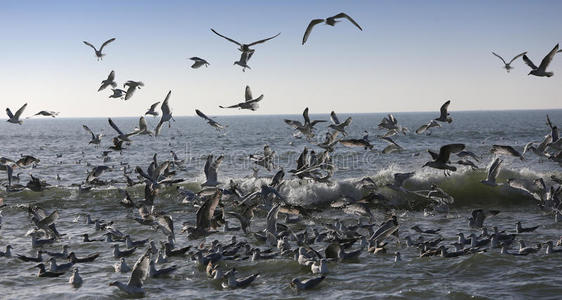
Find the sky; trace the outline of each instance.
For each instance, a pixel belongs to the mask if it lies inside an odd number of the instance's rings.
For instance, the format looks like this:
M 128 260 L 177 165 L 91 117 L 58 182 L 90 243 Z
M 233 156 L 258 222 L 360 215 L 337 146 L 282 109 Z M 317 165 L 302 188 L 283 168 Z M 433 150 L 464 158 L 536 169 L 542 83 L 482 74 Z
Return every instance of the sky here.
M 60 111 L 60 117 L 110 117 L 142 115 L 152 103 L 163 100 L 168 90 L 173 91 L 169 103 L 175 116 L 192 116 L 196 107 L 209 115 L 269 114 L 298 114 L 307 106 L 311 113 L 354 113 L 420 111 L 437 111 L 444 101 L 452 99 L 451 110 L 561 109 L 562 57 L 555 57 L 550 67 L 555 77 L 541 78 L 527 75 L 530 70 L 521 59 L 513 63 L 514 69 L 507 75 L 501 61 L 492 55 L 491 50 L 509 59 L 525 50 L 536 65 L 562 38 L 562 1 L 213 1 L 0 1 L 0 35 L 2 39 L 0 50 L 0 104 L 14 111 L 27 102 L 26 116 L 42 110 Z M 114 69 L 120 86 L 127 80 L 142 81 L 146 85 L 127 101 L 109 99 L 110 89 L 97 93 L 100 82 Z M 255 47 L 256 51 L 249 63 L 252 69 L 244 72 L 232 63 L 241 57 L 237 46 L 211 33 L 210 28 L 239 41 L 247 43 L 281 33 L 277 38 Z M 342 11 L 350 15 L 363 27 L 362 32 L 345 20 L 333 27 L 322 25 L 315 27 L 306 44 L 301 46 L 302 36 L 310 20 L 332 16 Z M 218 105 L 230 105 L 243 101 L 245 85 L 250 86 L 255 96 L 265 94 L 258 112 L 219 109 Z M 84 40 L 99 45 L 113 36 L 117 40 L 106 47 L 104 61 L 97 61 L 91 48 L 82 44 Z M 191 69 L 188 57 L 200 56 L 210 62 L 209 68 Z

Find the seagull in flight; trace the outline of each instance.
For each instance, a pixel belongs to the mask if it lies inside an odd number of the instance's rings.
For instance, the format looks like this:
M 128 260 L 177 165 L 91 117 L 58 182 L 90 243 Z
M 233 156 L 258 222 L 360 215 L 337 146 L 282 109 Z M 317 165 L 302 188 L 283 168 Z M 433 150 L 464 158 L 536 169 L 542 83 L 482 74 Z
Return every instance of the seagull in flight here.
M 249 54 L 248 60 L 250 59 L 253 54 L 255 50 L 250 48 L 252 46 L 263 43 L 276 37 L 280 35 L 280 33 L 271 37 L 256 41 L 251 43 L 245 44 L 243 44 L 223 35 L 211 28 L 211 31 L 217 35 L 229 41 L 238 45 L 241 52 L 248 52 Z
M 315 120 L 311 121 L 308 114 L 309 110 L 307 106 L 303 112 L 304 123 L 303 125 L 300 121 L 292 120 L 285 119 L 284 122 L 290 126 L 294 128 L 300 132 L 308 138 L 310 138 L 314 137 L 314 132 L 313 134 L 314 126 L 318 123 L 323 122 L 327 122 L 324 120 Z
M 336 20 L 339 19 L 344 18 L 348 20 L 360 30 L 362 31 L 362 29 L 360 25 L 353 19 L 348 15 L 342 12 L 334 16 L 326 18 L 327 19 L 313 19 L 309 24 L 306 29 L 303 37 L 302 44 L 303 45 L 305 44 L 314 26 L 321 23 L 325 23 L 326 25 L 335 26 L 336 23 L 341 21 Z
M 120 140 L 129 142 L 131 141 L 129 138 L 129 137 L 137 134 L 137 132 L 134 132 L 126 134 L 123 133 L 112 120 L 111 118 L 108 118 L 108 121 L 111 127 L 118 133 L 118 137 Z
M 202 112 L 200 110 L 196 109 L 196 114 L 207 121 L 209 125 L 216 128 L 217 130 L 224 129 L 224 126 L 215 121 L 207 116 Z
M 170 97 L 171 93 L 171 91 L 170 90 L 166 96 L 166 97 L 161 106 L 162 114 L 162 116 L 155 130 L 155 136 L 158 136 L 160 132 L 161 128 L 164 123 L 164 122 L 168 122 L 169 127 L 171 126 L 169 122 L 170 120 L 174 120 L 175 121 L 172 116 L 171 111 L 168 104 L 168 101 Z
M 55 118 L 59 113 L 60 112 L 50 111 L 43 111 L 45 110 L 41 111 L 35 114 L 34 116 L 40 115 L 43 116 L 47 116 L 47 117 L 49 116 Z
M 84 125 L 83 126 L 83 127 L 87 132 L 91 134 L 91 136 L 92 136 L 90 141 L 89 144 L 93 144 L 98 145 L 101 143 L 101 137 L 103 136 L 101 133 L 96 135 L 88 126 Z
M 493 52 L 492 53 L 492 54 L 500 59 L 504 64 L 504 67 L 506 70 L 508 74 L 512 68 L 513 70 L 513 67 L 511 67 L 511 63 L 520 57 L 527 54 L 527 52 L 524 52 L 515 56 L 512 60 L 508 63 L 499 55 Z
M 6 107 L 6 112 L 9 118 L 9 119 L 6 121 L 10 123 L 22 125 L 23 123 L 23 122 L 20 118 L 23 112 L 27 106 L 27 103 L 25 103 L 21 108 L 16 111 L 15 116 L 8 107 L 7 109 Z
M 111 38 L 103 43 L 99 50 L 94 46 L 90 43 L 86 41 L 83 41 L 83 43 L 90 47 L 94 49 L 95 53 L 96 56 L 98 61 L 103 59 L 104 53 L 102 53 L 103 48 L 113 41 L 115 41 L 115 38 Z
M 445 170 L 445 175 L 448 176 L 447 171 L 456 171 L 456 167 L 449 165 L 449 158 L 451 153 L 457 153 L 465 149 L 465 144 L 449 144 L 441 147 L 439 153 L 437 154 L 428 150 L 428 151 L 432 156 L 434 160 L 425 163 L 422 167 L 429 167 L 437 169 Z
M 139 81 L 133 81 L 129 80 L 122 86 L 127 87 L 128 87 L 125 95 L 124 100 L 127 100 L 131 98 L 137 88 L 140 89 L 140 87 L 144 86 L 143 82 Z
M 209 155 L 207 158 L 204 168 L 204 172 L 206 177 L 206 182 L 201 185 L 202 186 L 215 186 L 219 184 L 218 179 L 218 169 L 224 157 L 223 155 L 219 156 L 216 160 L 213 159 L 213 155 Z
M 207 66 L 210 65 L 207 61 L 201 58 L 197 57 L 191 57 L 190 60 L 194 61 L 193 65 L 191 65 L 191 68 L 196 69 L 197 69 L 204 65 L 205 67 L 209 67 Z
M 150 115 L 157 116 L 160 114 L 156 111 L 155 110 L 157 106 L 160 102 L 155 102 L 157 103 L 152 104 L 148 110 L 145 114 L 146 115 Z
M 126 91 L 121 89 L 112 89 L 113 94 L 108 97 L 111 98 L 118 98 L 123 99 L 126 93 Z
M 491 186 L 497 186 L 496 180 L 498 175 L 501 168 L 501 163 L 502 165 L 503 160 L 499 158 L 495 158 L 488 170 L 487 177 L 485 180 L 481 180 L 481 183 Z
M 111 86 L 114 88 L 118 87 L 117 86 L 117 83 L 113 80 L 115 80 L 115 72 L 112 70 L 106 79 L 101 82 L 101 86 L 99 87 L 98 92 L 102 91 L 103 90 L 109 86 Z
M 525 55 L 524 54 L 523 59 L 528 66 L 532 69 L 528 74 L 528 75 L 532 75 L 540 77 L 550 77 L 554 75 L 554 73 L 552 72 L 547 72 L 546 70 L 549 65 L 557 52 L 559 51 L 559 44 L 556 44 L 556 45 L 543 59 L 538 67 Z
M 346 127 L 350 125 L 352 121 L 352 117 L 348 117 L 343 123 L 339 121 L 339 120 L 335 112 L 336 111 L 332 111 L 330 115 L 331 121 L 334 123 L 328 126 L 331 128 L 342 133 L 345 137 L 348 134 L 345 130 Z
M 218 106 L 221 108 L 233 108 L 246 109 L 250 110 L 255 111 L 259 106 L 258 102 L 262 100 L 264 96 L 263 94 L 256 98 L 255 99 L 253 98 L 251 90 L 249 86 L 246 86 L 245 91 L 245 101 L 237 104 L 225 107 L 223 106 Z
M 234 62 L 234 65 L 238 65 L 242 67 L 243 67 L 243 71 L 244 73 L 246 68 L 251 69 L 251 68 L 247 63 L 251 56 L 251 52 L 242 52 L 239 60 Z
M 454 120 L 448 115 L 450 115 L 448 112 L 448 106 L 449 106 L 451 101 L 449 100 L 448 100 L 441 106 L 440 111 L 440 116 L 434 120 L 441 122 L 445 122 L 450 123 Z

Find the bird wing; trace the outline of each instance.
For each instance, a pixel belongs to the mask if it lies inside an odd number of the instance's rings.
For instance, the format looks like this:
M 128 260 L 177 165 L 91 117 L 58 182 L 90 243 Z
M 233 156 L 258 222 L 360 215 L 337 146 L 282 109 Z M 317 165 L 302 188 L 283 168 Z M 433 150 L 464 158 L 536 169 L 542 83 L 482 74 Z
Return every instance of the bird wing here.
M 6 108 L 6 112 L 10 119 L 13 119 L 14 117 L 14 115 L 13 114 L 9 108 Z
M 247 85 L 245 89 L 245 98 L 246 102 L 253 99 L 253 98 L 250 87 Z
M 237 104 L 229 106 L 223 106 L 219 105 L 219 108 L 236 108 L 240 107 L 240 103 L 238 104 Z
M 139 120 L 139 127 L 140 131 L 146 131 L 148 127 L 147 128 L 147 124 L 145 119 L 142 115 Z
M 493 162 L 488 172 L 487 180 L 490 181 L 495 182 L 500 170 L 502 162 L 504 161 L 499 158 L 496 158 Z
M 95 134 L 93 132 L 88 126 L 84 125 L 83 124 L 83 128 L 92 135 L 92 137 L 96 138 L 95 137 Z
M 204 230 L 208 230 L 211 225 L 211 220 L 214 214 L 214 212 L 220 201 L 222 194 L 221 190 L 217 189 L 214 195 L 205 202 L 200 208 L 197 212 L 197 228 Z
M 439 161 L 443 163 L 448 163 L 449 159 L 451 153 L 456 153 L 461 151 L 464 150 L 465 146 L 464 144 L 450 144 L 443 146 L 440 148 L 439 155 L 437 159 L 437 161 Z
M 301 122 L 300 121 L 290 120 L 285 119 L 284 122 L 290 126 L 296 128 L 302 127 L 303 126 Z
M 158 136 L 159 135 L 163 124 L 162 119 L 161 119 L 157 125 L 155 129 L 155 136 Z
M 330 115 L 330 117 L 333 123 L 337 125 L 340 124 L 339 118 L 338 120 L 336 113 L 334 112 L 336 111 L 332 111 Z
M 314 26 L 323 22 L 324 22 L 324 19 L 313 19 L 309 24 L 306 29 L 303 37 L 302 44 L 303 45 L 304 45 L 308 38 Z
M 162 215 L 157 218 L 157 221 L 160 227 L 164 232 L 166 235 L 170 235 L 174 236 L 174 232 L 173 221 L 172 217 L 168 215 Z
M 499 145 L 493 145 L 492 148 L 491 152 L 493 153 L 497 153 L 511 155 L 517 157 L 523 158 L 520 153 L 511 146 Z
M 88 46 L 89 46 L 94 49 L 94 51 L 98 52 L 97 51 L 97 50 L 95 46 L 90 43 L 86 41 L 83 41 L 83 43 L 87 45 Z
M 534 70 L 537 69 L 537 66 L 525 55 L 524 54 L 522 58 L 526 64 L 532 69 Z
M 242 44 L 232 39 L 220 34 L 221 33 L 216 32 L 215 30 L 211 28 L 211 31 L 215 33 L 217 35 L 227 40 L 240 46 L 242 46 Z
M 543 71 L 546 71 L 546 69 L 550 63 L 557 52 L 559 48 L 559 44 L 557 44 L 543 59 L 541 62 L 541 63 L 538 68 L 539 69 Z
M 17 111 L 16 112 L 14 117 L 17 119 L 19 119 L 23 112 L 27 106 L 27 103 L 26 103 Z
M 347 19 L 359 29 L 362 31 L 362 29 L 358 23 L 352 18 L 348 15 L 342 12 L 332 17 L 334 19 L 342 18 L 346 18 Z
M 245 102 L 249 104 L 255 103 L 253 104 L 255 104 L 263 99 L 264 95 L 263 94 L 261 95 L 255 99 L 254 99 L 247 101 Z
M 143 284 L 143 280 L 147 277 L 150 263 L 150 256 L 147 251 L 140 257 L 134 265 L 132 271 L 131 276 L 128 282 L 128 286 L 137 288 L 141 288 Z
M 100 48 L 99 52 L 100 51 L 101 52 L 105 46 L 106 46 L 110 43 L 116 40 L 114 39 L 116 38 L 112 38 L 104 42 Z
M 107 81 L 113 82 L 115 78 L 115 72 L 112 70 L 108 76 L 107 79 Z
M 499 55 L 493 52 L 492 53 L 492 54 L 499 58 L 504 64 L 507 64 L 503 58 Z
M 108 121 L 111 127 L 121 135 L 123 135 L 123 133 L 112 120 L 111 118 L 108 118 Z
M 441 118 L 446 119 L 448 115 L 448 106 L 449 106 L 451 101 L 449 100 L 448 100 L 441 106 L 440 110 Z
M 206 120 L 211 121 L 213 121 L 208 117 L 204 114 L 204 113 L 197 109 L 195 110 L 197 115 Z
M 523 53 L 517 55 L 508 63 L 510 64 L 517 59 L 522 56 L 527 54 L 527 52 L 523 52 Z
M 149 109 L 149 111 L 154 111 L 156 107 L 160 102 L 155 102 L 157 103 L 152 104 Z
M 253 42 L 249 44 L 248 45 L 248 46 L 252 46 L 258 44 L 263 43 L 276 37 L 280 35 L 280 33 L 277 34 L 271 37 L 257 41 Z
M 168 102 L 169 99 L 171 94 L 171 89 L 167 94 L 164 101 L 163 102 L 161 106 L 162 114 L 162 118 L 164 118 L 164 116 L 170 115 L 170 111 L 171 112 L 169 107 Z
M 277 222 L 280 205 L 276 203 L 269 211 L 267 215 L 267 219 L 266 230 L 267 231 L 275 235 L 277 234 Z

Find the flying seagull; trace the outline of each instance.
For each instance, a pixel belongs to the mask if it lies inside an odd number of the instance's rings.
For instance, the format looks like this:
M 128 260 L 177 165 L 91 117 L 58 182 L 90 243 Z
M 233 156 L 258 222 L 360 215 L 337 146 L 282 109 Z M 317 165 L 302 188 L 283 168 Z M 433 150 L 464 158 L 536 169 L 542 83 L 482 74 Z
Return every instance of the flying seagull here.
M 314 26 L 321 23 L 325 23 L 326 25 L 335 26 L 336 23 L 339 22 L 337 19 L 345 18 L 355 25 L 358 29 L 362 31 L 362 29 L 359 24 L 354 21 L 351 17 L 346 14 L 342 12 L 334 16 L 330 17 L 326 19 L 313 19 L 309 24 L 304 34 L 302 42 L 302 45 L 304 45 L 308 38 Z
M 305 136 L 310 139 L 310 138 L 314 137 L 314 132 L 313 134 L 314 126 L 318 123 L 323 122 L 327 122 L 324 120 L 315 120 L 311 121 L 309 117 L 309 110 L 307 106 L 303 112 L 304 123 L 303 125 L 300 121 L 284 119 L 284 122 L 295 129 L 302 133 Z
M 98 92 L 102 91 L 103 90 L 109 86 L 112 86 L 113 88 L 117 87 L 117 83 L 113 80 L 115 80 L 115 72 L 112 70 L 106 79 L 101 82 L 101 86 L 99 87 Z
M 84 125 L 83 126 L 83 127 L 86 131 L 90 133 L 91 135 L 92 136 L 90 141 L 89 144 L 93 144 L 98 145 L 102 142 L 101 141 L 102 134 L 94 134 L 94 133 L 88 126 Z
M 525 55 L 524 54 L 523 59 L 528 66 L 532 69 L 528 74 L 528 75 L 532 75 L 540 77 L 550 77 L 554 75 L 554 73 L 552 72 L 547 72 L 546 70 L 548 66 L 551 62 L 557 52 L 559 48 L 559 44 L 556 44 L 556 45 L 543 59 L 538 67 Z
M 449 100 L 448 100 L 441 106 L 440 111 L 440 116 L 434 120 L 437 120 L 435 121 L 446 122 L 450 123 L 454 120 L 450 117 L 448 116 L 450 115 L 448 112 L 448 106 L 449 106 L 451 101 Z
M 456 171 L 456 167 L 449 165 L 449 158 L 451 153 L 457 153 L 465 149 L 465 144 L 449 144 L 441 147 L 438 154 L 432 152 L 428 150 L 428 151 L 432 156 L 434 160 L 425 163 L 422 167 L 429 167 L 437 169 L 445 170 L 445 175 L 447 175 L 447 171 Z
M 258 97 L 254 99 L 252 95 L 251 90 L 249 86 L 246 86 L 245 91 L 245 101 L 237 104 L 225 107 L 223 106 L 218 106 L 221 108 L 233 108 L 246 109 L 250 110 L 255 111 L 259 106 L 258 102 L 262 100 L 264 96 L 263 95 L 263 94 Z
M 169 91 L 166 96 L 161 106 L 162 115 L 160 120 L 155 130 L 155 136 L 158 136 L 160 132 L 162 125 L 167 121 L 170 128 L 170 122 L 169 124 L 170 119 L 175 121 L 172 116 L 171 111 L 168 104 L 168 101 L 170 97 L 171 93 L 171 91 Z
M 9 118 L 9 119 L 6 121 L 10 123 L 22 125 L 23 122 L 20 118 L 27 105 L 27 103 L 25 103 L 21 108 L 16 111 L 15 116 L 8 107 L 7 109 L 6 107 L 6 112 Z
M 115 38 L 111 38 L 103 43 L 99 50 L 97 50 L 95 46 L 94 46 L 90 43 L 86 41 L 83 41 L 83 43 L 90 47 L 94 49 L 95 53 L 96 56 L 98 61 L 103 59 L 104 53 L 102 53 L 103 48 L 113 41 L 115 41 Z
M 121 89 L 112 89 L 113 94 L 108 97 L 111 98 L 119 98 L 123 99 L 126 93 L 126 91 Z
M 520 57 L 527 54 L 527 52 L 524 52 L 515 56 L 512 60 L 508 63 L 499 55 L 493 52 L 492 53 L 493 55 L 497 57 L 504 63 L 504 67 L 508 73 L 509 73 L 512 68 L 513 70 L 513 67 L 511 67 L 511 63 Z
M 209 125 L 216 128 L 217 130 L 224 129 L 224 126 L 215 121 L 207 116 L 202 112 L 200 110 L 196 109 L 196 114 L 207 121 Z
M 263 43 L 276 37 L 280 35 L 280 33 L 271 37 L 260 40 L 247 44 L 243 44 L 236 41 L 223 35 L 222 35 L 213 29 L 211 27 L 211 31 L 217 35 L 229 41 L 238 45 L 241 52 L 250 52 L 248 60 L 251 56 L 252 56 L 255 50 L 250 48 L 252 46 Z
M 518 157 L 522 160 L 524 160 L 524 157 L 516 150 L 511 146 L 507 145 L 493 145 L 491 150 L 490 151 L 491 153 L 498 154 L 508 155 L 516 157 Z
M 55 118 L 59 113 L 60 112 L 50 111 L 43 111 L 45 110 L 41 111 L 35 114 L 34 116 L 40 115 L 43 116 L 47 116 L 47 117 L 49 116 Z
M 157 106 L 160 102 L 155 102 L 157 103 L 152 104 L 149 109 L 145 114 L 146 115 L 150 115 L 157 116 L 160 114 L 156 111 L 155 110 Z
M 340 122 L 335 112 L 336 111 L 332 111 L 330 115 L 331 121 L 334 123 L 328 126 L 328 127 L 340 132 L 345 136 L 348 134 L 345 130 L 346 127 L 350 125 L 352 121 L 352 117 L 348 117 L 344 122 Z
M 118 134 L 118 138 L 123 141 L 127 141 L 130 142 L 131 140 L 130 141 L 129 137 L 137 134 L 138 133 L 134 132 L 126 134 L 123 133 L 112 120 L 111 118 L 108 118 L 108 121 L 110 125 Z
M 191 68 L 196 69 L 197 69 L 204 65 L 205 67 L 209 67 L 207 66 L 210 65 L 207 61 L 201 58 L 197 57 L 191 57 L 190 60 L 194 61 L 193 65 L 191 65 Z
M 501 168 L 501 163 L 502 165 L 503 160 L 499 158 L 495 158 L 495 159 L 492 164 L 491 164 L 487 174 L 487 178 L 485 180 L 481 180 L 481 183 L 491 186 L 497 186 L 496 180 L 498 175 Z
M 234 64 L 234 65 L 238 65 L 242 67 L 243 67 L 243 71 L 244 73 L 246 68 L 251 69 L 251 68 L 247 63 L 251 56 L 251 52 L 242 52 L 239 61 L 235 61 Z
M 127 100 L 131 98 L 137 88 L 140 89 L 140 87 L 144 86 L 143 82 L 139 81 L 133 81 L 129 80 L 122 86 L 127 87 L 128 87 L 125 95 L 124 100 Z
M 140 257 L 137 261 L 133 267 L 131 275 L 129 280 L 127 284 L 124 284 L 118 281 L 111 282 L 109 285 L 112 286 L 117 286 L 121 290 L 126 293 L 133 296 L 144 296 L 145 291 L 142 286 L 143 286 L 143 281 L 147 278 L 149 270 L 150 260 L 150 256 L 147 252 Z

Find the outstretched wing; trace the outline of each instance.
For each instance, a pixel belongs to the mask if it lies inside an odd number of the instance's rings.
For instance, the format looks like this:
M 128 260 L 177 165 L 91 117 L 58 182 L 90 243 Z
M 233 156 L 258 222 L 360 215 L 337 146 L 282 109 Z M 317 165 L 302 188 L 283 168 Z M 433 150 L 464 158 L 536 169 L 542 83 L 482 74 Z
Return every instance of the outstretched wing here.
M 215 30 L 211 28 L 211 31 L 215 33 L 217 35 L 227 40 L 240 46 L 242 46 L 242 44 L 232 39 L 220 34 L 221 33 L 216 32 Z
M 537 66 L 525 55 L 524 54 L 522 58 L 526 64 L 532 69 L 534 70 L 537 69 Z
M 252 46 L 258 44 L 263 43 L 276 37 L 280 35 L 280 33 L 278 33 L 278 34 L 268 38 L 253 42 L 253 43 L 248 44 L 248 46 Z
M 95 46 L 90 43 L 86 41 L 83 41 L 83 43 L 87 45 L 88 46 L 89 46 L 94 49 L 94 51 L 98 52 L 97 51 L 97 50 Z
M 451 153 L 456 153 L 461 151 L 464 150 L 465 146 L 464 144 L 447 144 L 449 145 L 442 146 L 440 149 L 438 160 L 443 163 L 448 163 L 449 159 Z
M 154 111 L 156 107 L 160 102 L 155 102 L 157 103 L 152 104 L 150 107 L 149 111 Z
M 497 57 L 501 60 L 503 60 L 501 61 L 505 64 L 507 64 L 503 58 L 499 55 L 493 52 L 492 53 L 493 55 Z
M 142 255 L 137 261 L 133 267 L 131 275 L 128 284 L 129 287 L 141 288 L 143 284 L 143 280 L 147 277 L 150 263 L 150 256 L 148 251 Z
M 9 118 L 12 119 L 14 118 L 14 116 L 10 109 L 8 108 L 6 108 L 6 112 Z
M 305 124 L 305 125 L 310 123 L 310 121 L 308 112 L 309 110 L 307 106 L 303 112 L 303 116 Z
M 541 63 L 538 68 L 539 69 L 545 71 L 548 66 L 557 52 L 559 48 L 559 44 L 557 44 L 543 59 L 541 62 Z
M 512 59 L 509 63 L 510 64 L 517 59 L 522 56 L 527 54 L 527 52 L 522 52 L 524 53 L 519 54 Z
M 341 18 L 345 18 L 347 19 L 359 29 L 362 31 L 362 29 L 358 23 L 356 21 L 346 14 L 342 12 L 332 17 L 332 18 L 336 19 Z
M 88 126 L 84 125 L 83 124 L 83 128 L 92 135 L 93 138 L 95 138 L 95 134 L 93 132 Z
M 308 38 L 314 26 L 323 22 L 324 22 L 324 19 L 313 19 L 309 24 L 306 29 L 303 37 L 302 44 L 303 45 L 304 45 Z
M 339 118 L 338 120 L 336 113 L 334 112 L 336 111 L 332 111 L 330 115 L 332 122 L 337 125 L 340 124 Z
M 449 106 L 451 101 L 449 100 L 448 100 L 441 106 L 440 111 L 441 117 L 446 119 L 448 115 L 448 106 Z
M 25 103 L 15 114 L 15 118 L 18 119 L 20 118 L 23 112 L 27 106 L 27 103 Z
M 112 38 L 104 42 L 100 48 L 100 52 L 102 51 L 104 47 L 108 45 L 110 43 L 116 40 L 114 39 L 116 38 Z
M 204 113 L 197 109 L 195 110 L 197 115 L 206 120 L 211 121 L 213 121 L 208 117 L 204 114 Z
M 252 93 L 250 87 L 247 85 L 245 89 L 245 100 L 248 101 L 253 99 Z
M 118 132 L 118 134 L 123 135 L 123 133 L 116 125 L 112 120 L 111 118 L 108 118 L 108 121 L 110 125 L 114 130 Z

